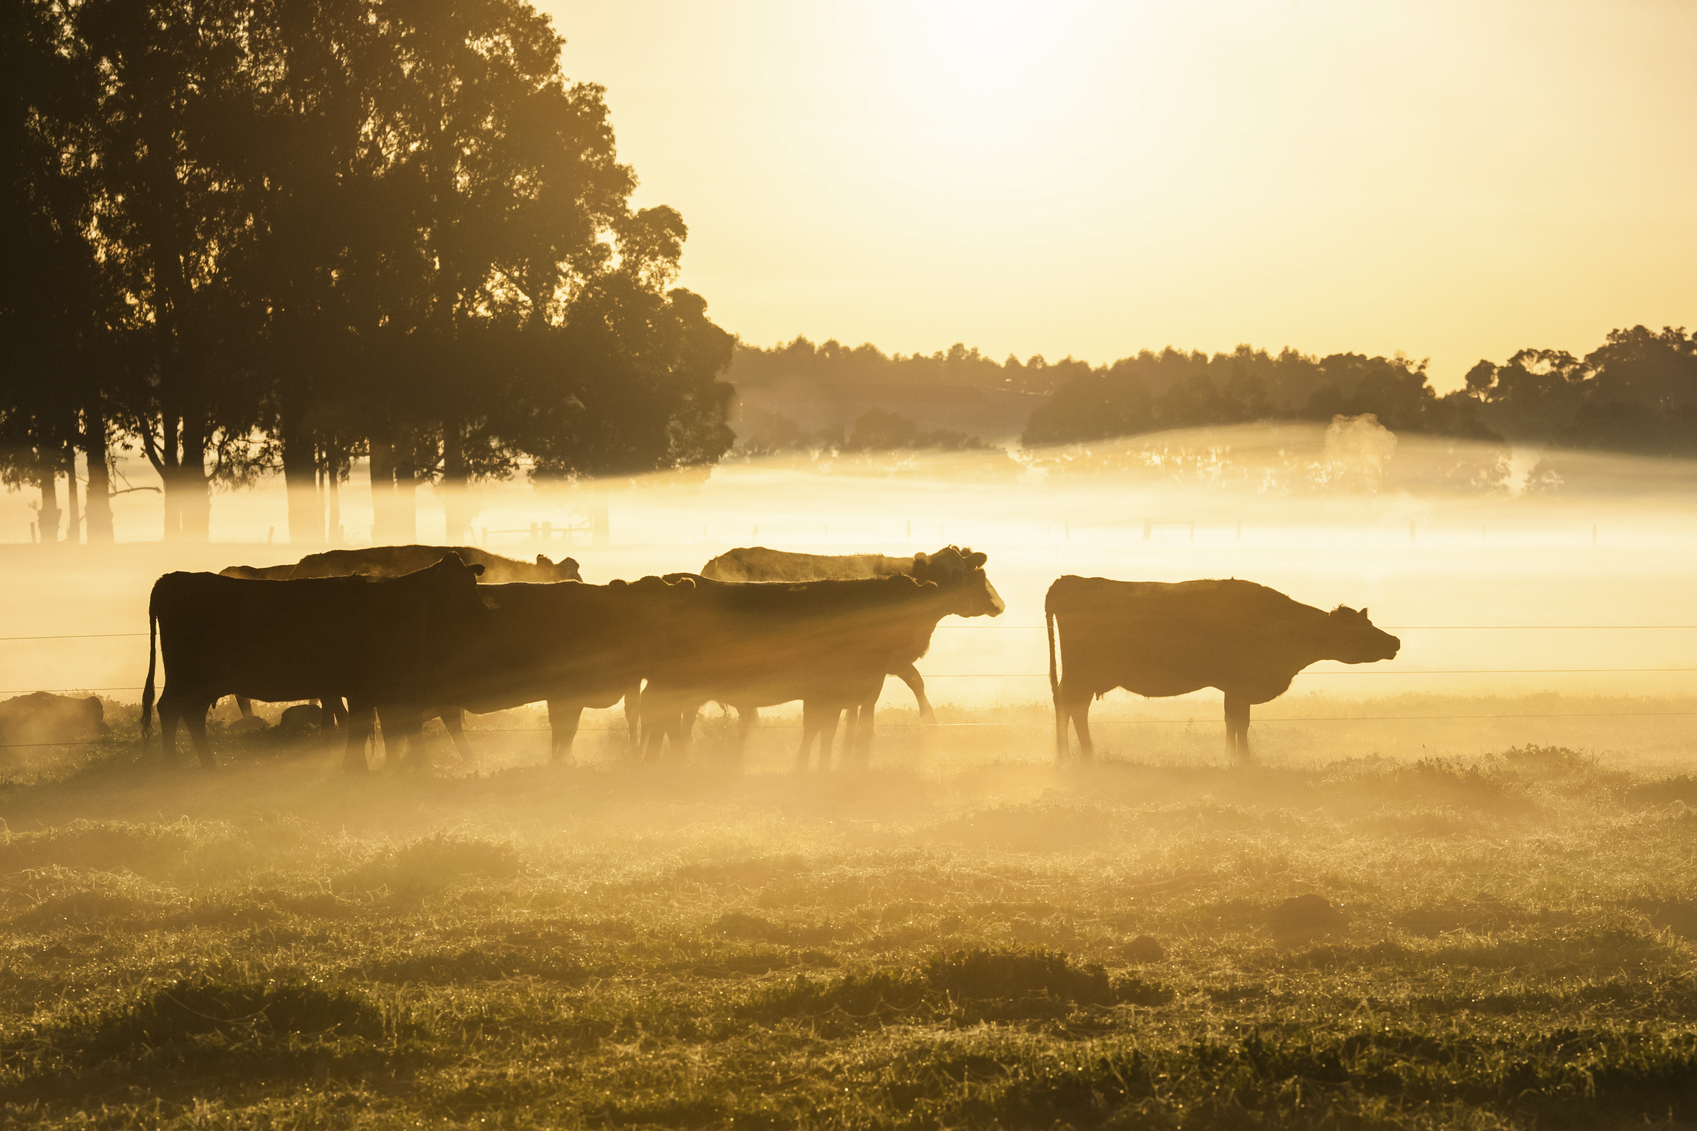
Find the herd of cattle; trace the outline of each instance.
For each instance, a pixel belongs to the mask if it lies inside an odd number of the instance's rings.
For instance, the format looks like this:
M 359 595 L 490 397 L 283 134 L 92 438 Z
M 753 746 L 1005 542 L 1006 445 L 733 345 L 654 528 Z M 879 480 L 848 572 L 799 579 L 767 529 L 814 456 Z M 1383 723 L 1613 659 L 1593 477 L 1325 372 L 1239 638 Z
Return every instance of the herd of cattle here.
M 546 702 L 555 759 L 569 759 L 583 709 L 624 705 L 632 748 L 653 759 L 666 748 L 686 757 L 696 712 L 711 700 L 737 709 L 742 741 L 761 707 L 800 700 L 803 726 L 797 765 L 806 767 L 817 738 L 820 766 L 828 766 L 839 721 L 847 727 L 842 751 L 864 760 L 870 752 L 874 706 L 888 674 L 912 688 L 923 719 L 934 718 L 917 668 L 942 617 L 1000 616 L 1006 606 L 985 574 L 986 555 L 951 546 L 909 558 L 803 555 L 750 547 L 716 557 L 699 571 L 597 585 L 582 582 L 575 560 L 516 562 L 473 547 L 403 546 L 316 553 L 291 566 L 164 575 L 153 586 L 149 607 L 150 653 L 141 717 L 143 740 L 150 738 L 157 657 L 166 675 L 157 703 L 165 761 L 174 762 L 178 723 L 185 725 L 204 766 L 216 764 L 206 733 L 206 713 L 224 696 L 235 695 L 245 715 L 252 701 L 319 701 L 325 727 L 342 724 L 347 770 L 365 770 L 367 742 L 378 724 L 394 761 L 433 716 L 442 718 L 462 755 L 469 757 L 461 717 Z M 1299 670 L 1323 658 L 1361 664 L 1395 657 L 1400 642 L 1371 625 L 1365 609 L 1325 612 L 1248 581 L 1134 583 L 1067 576 L 1050 586 L 1046 607 L 1058 757 L 1066 757 L 1070 721 L 1085 759 L 1094 753 L 1087 719 L 1091 701 L 1115 687 L 1162 697 L 1214 686 L 1224 692 L 1228 748 L 1247 758 L 1249 707 L 1283 694 Z

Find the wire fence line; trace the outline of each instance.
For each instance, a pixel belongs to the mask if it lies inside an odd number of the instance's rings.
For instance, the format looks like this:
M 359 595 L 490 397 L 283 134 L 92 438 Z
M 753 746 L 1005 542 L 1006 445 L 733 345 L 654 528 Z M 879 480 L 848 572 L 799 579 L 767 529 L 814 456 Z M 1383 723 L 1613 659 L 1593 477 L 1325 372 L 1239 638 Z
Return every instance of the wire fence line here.
M 1520 624 L 1516 625 L 1385 625 L 1376 627 L 1395 632 L 1422 631 L 1626 631 L 1667 630 L 1697 631 L 1697 624 L 1577 625 L 1542 625 Z M 0 642 L 19 642 L 57 640 L 140 638 L 150 636 L 145 630 L 133 632 L 29 635 L 0 637 Z M 937 624 L 936 631 L 959 630 L 999 631 L 1014 630 L 1044 630 L 1045 624 L 973 623 Z
M 1697 711 L 1651 711 L 1647 712 L 1568 712 L 1375 716 L 1283 716 L 1254 718 L 1254 724 L 1333 722 L 1377 723 L 1391 721 L 1466 721 L 1548 719 L 1697 718 Z M 907 730 L 1019 728 L 1049 730 L 1050 722 L 993 722 L 877 723 L 876 728 L 882 730 Z M 1136 726 L 1213 725 L 1219 722 L 1219 716 L 1163 719 L 1091 719 L 1091 728 Z M 0 750 L 57 747 L 78 747 L 135 741 L 128 739 L 107 738 L 64 742 L 0 743 Z M 552 727 L 476 728 L 466 727 L 466 734 L 552 734 Z M 771 722 L 762 720 L 753 725 L 762 730 L 802 730 L 800 722 Z M 621 726 L 578 727 L 574 734 L 609 733 L 628 733 L 628 728 Z
M 1355 668 L 1344 670 L 1305 670 L 1295 673 L 1294 678 L 1317 677 L 1366 676 L 1420 677 L 1425 676 L 1523 674 L 1652 674 L 1697 673 L 1697 666 L 1678 667 L 1491 669 L 1387 669 Z M 983 678 L 1006 679 L 1048 679 L 1050 674 L 1046 672 L 921 672 L 925 679 L 964 679 Z M 121 686 L 45 688 L 0 691 L 0 695 L 22 695 L 40 692 L 63 694 L 87 692 L 126 691 L 142 691 L 145 685 L 120 685 Z

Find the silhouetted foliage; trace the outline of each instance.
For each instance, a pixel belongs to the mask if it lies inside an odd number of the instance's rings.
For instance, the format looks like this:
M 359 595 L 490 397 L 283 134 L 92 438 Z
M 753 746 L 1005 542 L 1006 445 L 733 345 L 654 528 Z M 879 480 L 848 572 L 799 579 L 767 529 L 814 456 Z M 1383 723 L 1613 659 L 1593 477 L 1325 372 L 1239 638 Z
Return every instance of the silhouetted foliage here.
M 1638 326 L 1611 331 L 1601 347 L 1581 359 L 1562 351 L 1525 349 L 1500 366 L 1482 360 L 1467 374 L 1467 394 L 1481 406 L 1483 419 L 1509 439 L 1527 443 L 1648 455 L 1697 456 L 1697 337 L 1668 326 L 1659 333 Z
M 764 388 L 794 382 L 840 392 L 876 392 L 879 386 L 951 385 L 1001 389 L 1017 392 L 1047 393 L 1066 380 L 1090 372 L 1089 364 L 1070 358 L 1051 364 L 1038 354 L 1023 363 L 1011 355 L 1001 364 L 960 343 L 932 354 L 887 355 L 870 343 L 848 348 L 833 339 L 817 346 L 803 336 L 792 342 L 766 349 L 739 342 L 727 379 L 738 388 Z
M 1029 445 L 1077 442 L 1170 429 L 1237 424 L 1265 419 L 1330 420 L 1336 415 L 1355 416 L 1370 413 L 1393 431 L 1495 439 L 1479 418 L 1477 405 L 1460 393 L 1439 397 L 1428 385 L 1423 362 L 1348 353 L 1316 359 L 1287 348 L 1276 355 L 1242 345 L 1230 354 L 1185 353 L 1169 347 L 1157 354 L 1149 350 L 1069 380 L 1032 416 L 1022 441 Z
M 780 413 L 745 410 L 741 450 L 744 454 L 754 456 L 791 452 L 836 453 L 866 453 L 916 451 L 988 451 L 996 447 L 977 436 L 953 429 L 923 430 L 912 420 L 898 413 L 875 407 L 866 410 L 856 419 L 846 436 L 840 426 L 828 427 L 815 432 L 804 431 L 797 422 Z
M 26 0 L 4 16 L 5 123 L 11 166 L 4 190 L 8 245 L 22 255 L 0 294 L 5 376 L 0 408 L 9 483 L 52 478 L 69 443 L 96 443 L 103 476 L 109 419 L 140 446 L 165 483 L 167 535 L 206 537 L 212 481 L 239 483 L 281 468 L 291 488 L 290 537 L 322 540 L 326 515 L 311 502 L 315 481 L 330 494 L 358 455 L 371 455 L 378 538 L 412 538 L 411 490 L 435 478 L 447 484 L 450 533 L 469 524 L 465 483 L 510 475 L 524 455 L 544 474 L 621 474 L 714 461 L 728 449 L 730 337 L 708 320 L 703 299 L 672 287 L 687 230 L 675 209 L 629 207 L 636 175 L 618 162 L 602 88 L 564 78 L 558 37 L 548 18 L 519 0 L 399 6 L 374 0 L 292 5 L 274 0 L 90 0 L 72 5 Z

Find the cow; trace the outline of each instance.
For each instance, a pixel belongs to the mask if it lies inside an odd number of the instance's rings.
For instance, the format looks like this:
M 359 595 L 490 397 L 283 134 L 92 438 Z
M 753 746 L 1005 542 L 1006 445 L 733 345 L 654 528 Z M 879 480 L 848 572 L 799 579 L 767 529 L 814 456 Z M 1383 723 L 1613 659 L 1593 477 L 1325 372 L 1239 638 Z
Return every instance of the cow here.
M 288 576 L 292 578 L 313 577 L 347 577 L 356 573 L 371 577 L 397 577 L 420 570 L 450 554 L 457 555 L 462 562 L 483 567 L 482 582 L 487 585 L 504 585 L 517 581 L 583 581 L 575 558 L 565 558 L 553 563 L 545 554 L 536 554 L 536 563 L 516 561 L 473 546 L 367 546 L 354 550 L 328 550 L 302 558 Z
M 477 597 L 476 577 L 483 569 L 449 554 L 429 568 L 391 580 L 357 577 L 264 581 L 181 572 L 164 575 L 154 584 L 149 603 L 150 653 L 141 711 L 142 742 L 150 740 L 157 658 L 164 658 L 166 682 L 158 701 L 165 764 L 174 764 L 176 724 L 185 722 L 204 768 L 217 765 L 205 733 L 205 713 L 223 694 L 273 701 L 348 696 L 350 715 L 344 764 L 349 771 L 366 769 L 364 749 L 374 711 L 380 706 L 420 709 L 442 685 L 489 615 Z
M 630 584 L 618 579 L 606 585 L 565 582 L 550 584 L 519 583 L 481 586 L 477 592 L 488 614 L 483 627 L 470 642 L 457 678 L 442 687 L 436 704 L 447 705 L 443 718 L 463 710 L 484 714 L 546 700 L 552 734 L 551 760 L 569 761 L 583 708 L 609 708 L 624 699 L 633 747 L 636 743 L 636 712 L 643 675 L 655 662 L 663 628 L 692 589 L 692 582 L 667 582 L 654 576 Z
M 1176 696 L 1211 686 L 1223 691 L 1227 751 L 1242 761 L 1249 758 L 1248 730 L 1251 705 L 1265 703 L 1286 692 L 1297 673 L 1321 659 L 1356 664 L 1394 659 L 1401 641 L 1371 624 L 1367 611 L 1340 606 L 1329 613 L 1298 602 L 1270 588 L 1244 580 L 1196 580 L 1177 583 L 1130 582 L 1067 575 L 1052 583 L 1045 602 L 1058 760 L 1068 756 L 1068 720 L 1077 731 L 1082 759 L 1094 757 L 1087 717 L 1092 700 L 1119 686 L 1147 697 Z M 1060 666 L 1057 676 L 1057 624 L 1059 629 Z
M 230 566 L 218 571 L 219 576 L 250 580 L 283 580 L 289 578 L 296 567 L 296 563 L 291 562 L 267 567 L 253 567 L 244 565 Z
M 46 692 L 36 692 L 0 701 L 0 746 L 37 746 L 59 744 L 79 744 L 110 736 L 111 728 L 105 723 L 103 705 L 97 697 L 74 698 Z
M 796 755 L 798 768 L 807 768 L 814 737 L 820 737 L 820 766 L 828 768 L 839 715 L 850 710 L 845 748 L 868 757 L 873 735 L 873 709 L 894 655 L 922 656 L 937 622 L 944 616 L 998 615 L 1006 608 L 982 569 L 974 567 L 966 581 L 944 587 L 899 573 L 880 578 L 789 583 L 727 583 L 694 576 L 695 589 L 666 622 L 643 697 L 645 753 L 656 758 L 663 738 L 672 737 L 674 754 L 686 754 L 689 738 L 687 722 L 702 703 L 715 699 L 738 708 L 744 741 L 757 707 L 797 700 L 803 701 L 802 739 Z
M 767 582 L 873 578 L 902 573 L 943 586 L 965 581 L 986 562 L 988 555 L 950 545 L 932 554 L 919 553 L 910 558 L 872 554 L 848 555 L 811 555 L 755 547 L 735 548 L 708 561 L 699 574 L 706 579 L 728 582 Z M 894 659 L 889 673 L 901 679 L 914 693 L 922 722 L 936 722 L 934 712 L 925 694 L 924 682 L 914 663 L 924 651 L 910 657 Z
M 266 580 L 351 576 L 395 577 L 422 569 L 452 553 L 466 563 L 482 567 L 481 583 L 580 581 L 579 563 L 569 556 L 556 564 L 539 552 L 534 564 L 511 559 L 474 547 L 434 547 L 407 545 L 331 550 L 309 555 L 297 562 L 270 567 L 231 566 L 221 570 L 219 575 Z M 453 710 L 440 716 L 461 759 L 470 762 L 476 757 L 464 734 L 462 714 Z M 326 734 L 347 717 L 339 698 L 325 702 L 321 731 Z M 250 698 L 238 695 L 236 703 L 243 719 L 254 718 Z M 635 704 L 626 708 L 632 730 L 636 727 Z

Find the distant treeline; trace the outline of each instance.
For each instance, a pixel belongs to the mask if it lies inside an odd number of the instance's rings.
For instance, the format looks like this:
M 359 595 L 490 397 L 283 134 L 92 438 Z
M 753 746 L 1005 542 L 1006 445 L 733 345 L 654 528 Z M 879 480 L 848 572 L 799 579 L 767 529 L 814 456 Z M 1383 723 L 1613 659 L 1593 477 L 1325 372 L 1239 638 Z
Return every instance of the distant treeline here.
M 88 540 L 111 540 L 111 451 L 138 447 L 163 480 L 166 537 L 206 538 L 214 484 L 239 485 L 280 470 L 290 487 L 290 540 L 318 542 L 335 522 L 336 488 L 357 456 L 369 456 L 378 540 L 413 540 L 415 489 L 431 480 L 448 485 L 448 541 L 459 540 L 470 519 L 466 482 L 509 476 L 522 461 L 544 476 L 623 475 L 716 461 L 729 447 L 731 336 L 709 321 L 702 298 L 673 287 L 687 228 L 671 207 L 631 208 L 635 172 L 618 161 L 602 88 L 563 77 L 560 39 L 546 17 L 521 0 L 402 5 L 379 0 L 289 4 L 260 0 L 10 0 L 0 16 L 0 122 L 6 166 L 0 185 L 0 476 L 9 487 L 39 487 L 44 541 L 60 528 L 57 482 L 65 478 L 76 539 L 77 457 L 86 460 Z
M 1467 375 L 1465 388 L 1441 396 L 1430 386 L 1424 361 L 1346 352 L 1317 358 L 1288 348 L 1276 354 L 1244 345 L 1229 353 L 1147 351 L 1096 368 L 1070 357 L 1050 364 L 1040 356 L 997 362 L 959 343 L 935 354 L 888 355 L 869 343 L 849 348 L 833 340 L 817 346 L 805 338 L 767 349 L 738 344 L 729 379 L 740 388 L 769 388 L 792 382 L 876 400 L 880 391 L 911 384 L 959 385 L 1051 394 L 1032 414 L 1022 439 L 1026 447 L 1072 443 L 1167 430 L 1274 420 L 1330 421 L 1334 416 L 1372 414 L 1393 432 L 1655 455 L 1697 456 L 1697 338 L 1676 327 L 1656 333 L 1640 326 L 1611 332 L 1602 346 L 1581 358 L 1556 350 L 1524 349 L 1500 365 L 1481 360 Z M 758 437 L 744 436 L 745 447 L 872 447 L 828 434 L 805 434 L 764 421 Z M 917 446 L 892 435 L 888 448 Z
M 770 388 L 791 382 L 839 391 L 914 384 L 970 386 L 1033 393 L 1048 393 L 1072 379 L 1092 373 L 1090 364 L 1070 358 L 1051 363 L 1038 354 L 1023 362 L 1011 355 L 1000 363 L 961 343 L 932 354 L 886 354 L 869 342 L 851 348 L 831 339 L 818 346 L 802 336 L 789 343 L 763 349 L 739 341 L 727 379 L 738 388 Z
M 1500 366 L 1483 360 L 1468 373 L 1464 389 L 1440 396 L 1428 384 L 1424 362 L 1349 353 L 1316 358 L 1287 349 L 1276 356 L 1243 345 L 1231 353 L 1144 352 L 1071 379 L 1033 414 L 1023 438 L 1025 445 L 1068 443 L 1163 430 L 1281 419 L 1328 421 L 1334 416 L 1372 413 L 1391 431 L 1657 455 L 1697 455 L 1697 339 L 1671 327 L 1658 334 L 1641 327 L 1610 332 L 1604 345 L 1581 359 L 1562 351 L 1522 350 Z

